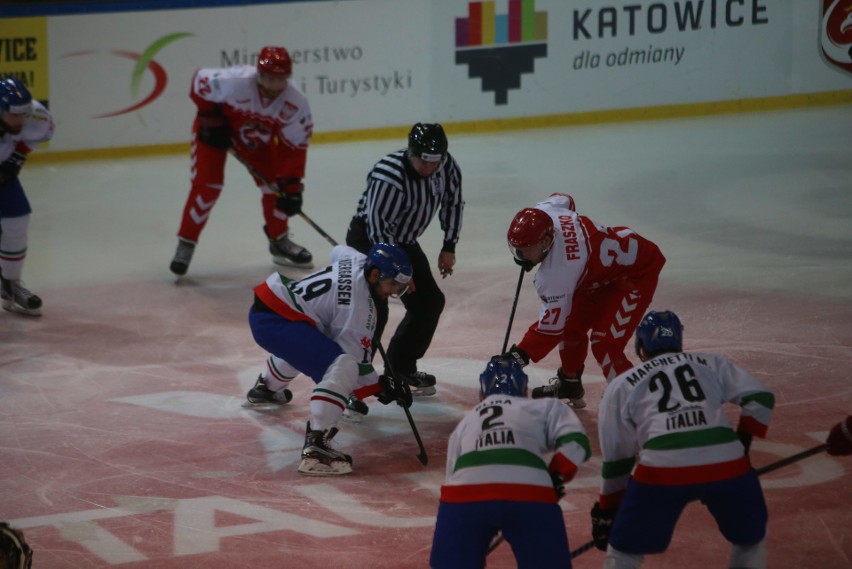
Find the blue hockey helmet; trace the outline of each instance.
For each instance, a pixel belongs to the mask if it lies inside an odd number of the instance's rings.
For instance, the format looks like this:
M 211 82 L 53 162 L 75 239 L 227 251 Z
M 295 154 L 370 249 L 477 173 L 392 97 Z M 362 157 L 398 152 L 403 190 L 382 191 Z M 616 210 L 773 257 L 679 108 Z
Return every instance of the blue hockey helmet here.
M 640 348 L 644 350 L 646 357 L 652 357 L 658 354 L 668 352 L 682 352 L 683 326 L 675 313 L 670 311 L 649 311 L 638 326 L 635 335 L 635 348 L 637 356 L 640 356 Z
M 393 279 L 400 287 L 399 296 L 404 293 L 413 274 L 413 269 L 407 253 L 397 246 L 384 243 L 377 243 L 371 247 L 367 255 L 367 260 L 364 267 L 365 273 L 369 273 L 374 268 L 379 268 L 379 279 Z
M 490 395 L 499 394 L 521 397 L 526 397 L 528 386 L 528 377 L 518 362 L 501 356 L 494 356 L 488 363 L 485 369 L 480 375 L 480 396 L 482 400 Z
M 0 112 L 7 112 L 13 114 L 26 114 L 32 112 L 32 96 L 28 90 L 19 80 L 9 77 L 0 80 Z
M 408 141 L 408 148 L 409 154 L 427 162 L 440 162 L 447 153 L 448 145 L 448 141 L 442 126 L 437 123 L 417 123 L 412 128 L 409 134 Z

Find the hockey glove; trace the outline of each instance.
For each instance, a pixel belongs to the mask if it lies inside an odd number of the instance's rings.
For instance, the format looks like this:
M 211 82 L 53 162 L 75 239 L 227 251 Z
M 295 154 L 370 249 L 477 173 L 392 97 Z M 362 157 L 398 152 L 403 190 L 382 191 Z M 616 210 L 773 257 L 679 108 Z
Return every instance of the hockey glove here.
M 218 109 L 210 112 L 199 112 L 197 116 L 198 122 L 198 140 L 207 145 L 216 148 L 227 148 L 231 145 L 230 134 L 230 128 L 226 118 Z
M 533 268 L 535 266 L 534 263 L 528 260 L 523 260 L 513 257 L 514 262 L 519 266 L 526 272 L 530 272 Z
M 503 353 L 501 357 L 509 360 L 513 360 L 517 362 L 521 367 L 523 367 L 529 364 L 530 359 L 524 350 L 520 348 L 513 344 L 508 352 Z
M 752 442 L 753 436 L 749 433 L 742 431 L 737 431 L 737 435 L 742 444 L 743 445 L 746 457 L 750 457 L 750 449 Z
M 302 210 L 303 196 L 304 186 L 299 178 L 295 178 L 277 180 L 279 196 L 276 202 L 276 208 L 290 217 L 300 214 Z
M 610 533 L 613 521 L 617 510 L 613 509 L 609 510 L 602 509 L 599 502 L 596 502 L 591 511 L 592 527 L 592 534 L 594 542 L 596 548 L 602 551 L 606 551 L 609 540 Z
M 3 184 L 17 177 L 27 157 L 23 153 L 14 152 L 8 159 L 0 164 L 0 184 Z
M 14 529 L 4 522 L 0 522 L 0 559 L 4 562 L 1 567 L 30 569 L 32 561 L 32 551 L 24 538 L 23 534 L 20 530 Z
M 564 482 L 563 475 L 557 472 L 549 471 L 553 486 L 556 492 L 558 500 L 562 499 L 565 495 Z
M 826 442 L 828 446 L 827 450 L 828 454 L 835 456 L 846 456 L 852 454 L 852 416 L 849 417 L 837 424 L 831 429 Z
M 406 408 L 410 408 L 413 402 L 413 398 L 408 384 L 404 381 L 398 381 L 391 376 L 385 375 L 380 375 L 379 380 L 381 391 L 376 395 L 381 404 L 387 405 L 395 401 L 400 405 Z

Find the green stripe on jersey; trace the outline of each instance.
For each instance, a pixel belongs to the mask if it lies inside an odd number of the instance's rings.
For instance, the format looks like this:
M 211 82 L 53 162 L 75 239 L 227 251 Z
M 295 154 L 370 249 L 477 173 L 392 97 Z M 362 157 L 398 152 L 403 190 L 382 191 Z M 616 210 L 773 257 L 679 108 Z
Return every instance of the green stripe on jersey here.
M 585 453 L 585 456 L 584 460 L 588 460 L 591 455 L 590 445 L 587 435 L 580 433 L 571 433 L 557 438 L 555 445 L 556 449 L 571 442 L 575 442 L 582 447 Z
M 605 479 L 612 479 L 629 474 L 632 470 L 636 461 L 636 456 L 631 457 L 616 461 L 607 462 L 603 462 L 602 467 L 602 477 Z
M 736 433 L 731 429 L 727 427 L 714 427 L 716 428 L 705 429 L 676 433 L 672 433 L 652 438 L 645 442 L 643 448 L 651 450 L 673 450 L 714 445 L 719 444 L 727 443 L 738 440 Z
M 457 459 L 454 468 L 454 473 L 464 468 L 489 465 L 502 465 L 523 466 L 545 470 L 547 470 L 547 466 L 541 457 L 524 449 L 508 448 L 506 449 L 496 449 L 480 451 L 474 451 L 463 454 Z
M 740 406 L 744 406 L 753 401 L 768 409 L 774 409 L 775 399 L 773 394 L 768 392 L 760 392 L 744 396 L 741 400 Z

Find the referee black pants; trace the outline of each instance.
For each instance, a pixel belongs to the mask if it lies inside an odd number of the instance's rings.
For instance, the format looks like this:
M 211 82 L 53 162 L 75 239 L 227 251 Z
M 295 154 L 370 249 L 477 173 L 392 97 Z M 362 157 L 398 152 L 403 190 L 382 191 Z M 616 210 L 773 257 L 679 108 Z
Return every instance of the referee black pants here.
M 445 296 L 438 286 L 430 268 L 429 262 L 419 243 L 397 245 L 408 254 L 413 270 L 413 279 L 417 290 L 404 294 L 401 299 L 406 311 L 387 348 L 387 354 L 391 368 L 398 374 L 410 375 L 417 371 L 417 361 L 423 357 L 430 345 L 445 304 Z M 347 232 L 346 244 L 367 255 L 372 244 L 368 238 L 366 222 L 354 217 Z M 377 302 L 378 320 L 375 335 L 373 339 L 374 351 L 380 342 L 388 320 L 389 310 L 387 302 Z M 389 372 L 387 361 L 385 372 Z

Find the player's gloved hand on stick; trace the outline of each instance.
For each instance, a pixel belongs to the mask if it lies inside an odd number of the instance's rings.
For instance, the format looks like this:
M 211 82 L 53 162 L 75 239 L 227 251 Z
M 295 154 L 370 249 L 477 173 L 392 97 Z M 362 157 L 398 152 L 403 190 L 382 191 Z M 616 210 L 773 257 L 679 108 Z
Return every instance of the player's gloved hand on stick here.
M 218 108 L 212 111 L 198 112 L 198 139 L 203 143 L 215 148 L 227 148 L 231 145 L 229 124 L 226 118 Z
M 300 214 L 302 210 L 303 196 L 304 186 L 300 179 L 293 178 L 281 179 L 277 181 L 278 189 L 280 195 L 276 201 L 276 208 L 283 212 L 290 217 Z
M 27 157 L 23 153 L 14 152 L 9 158 L 0 164 L 0 184 L 4 183 L 18 176 L 23 165 Z
M 827 453 L 834 456 L 846 456 L 852 454 L 852 415 L 848 417 L 833 427 L 830 432 L 827 438 Z
M 381 404 L 387 405 L 395 401 L 400 405 L 406 408 L 410 408 L 413 402 L 413 398 L 409 386 L 405 381 L 397 380 L 391 376 L 387 375 L 379 375 L 379 382 L 382 391 L 376 395 Z
M 592 534 L 594 542 L 596 548 L 602 551 L 606 551 L 613 522 L 617 510 L 613 509 L 602 509 L 599 502 L 596 502 L 591 511 L 592 527 Z
M 513 344 L 509 350 L 501 355 L 503 358 L 516 361 L 521 367 L 525 366 L 529 364 L 530 359 L 524 350 L 520 348 Z
M 553 486 L 556 492 L 558 499 L 562 499 L 565 495 L 564 480 L 562 474 L 557 472 L 549 471 Z
M 749 433 L 742 431 L 737 431 L 737 435 L 741 442 L 744 448 L 746 457 L 749 457 L 750 453 L 750 449 L 752 442 L 753 436 Z

